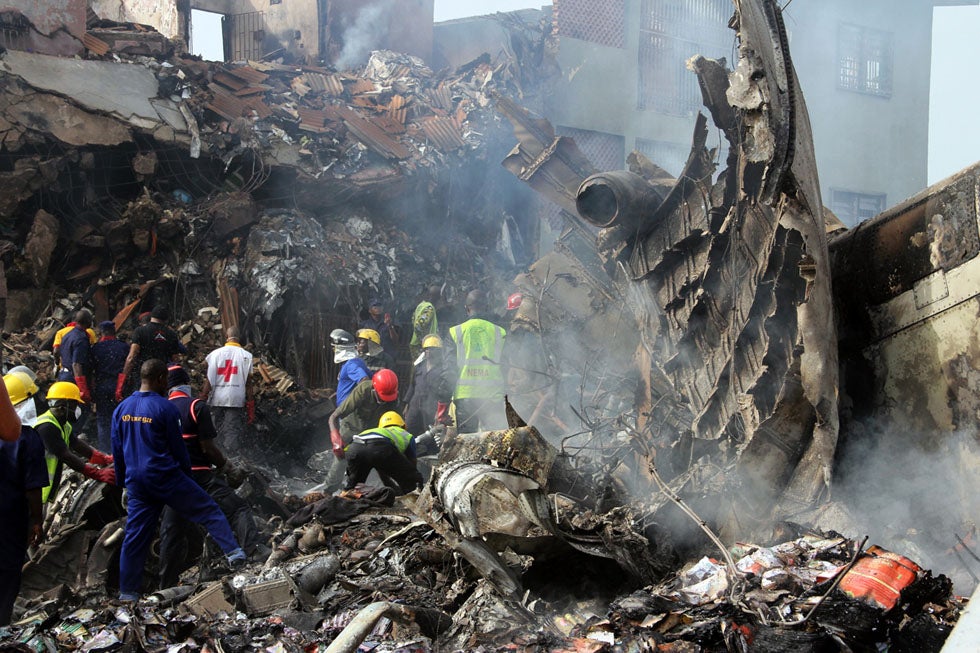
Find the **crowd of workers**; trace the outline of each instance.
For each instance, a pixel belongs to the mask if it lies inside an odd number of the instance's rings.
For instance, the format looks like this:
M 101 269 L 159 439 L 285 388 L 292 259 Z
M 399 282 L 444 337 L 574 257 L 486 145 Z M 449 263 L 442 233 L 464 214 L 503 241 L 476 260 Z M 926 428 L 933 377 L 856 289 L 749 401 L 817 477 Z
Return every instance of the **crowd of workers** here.
M 42 394 L 35 372 L 21 365 L 6 372 L 0 391 L 0 518 L 7 528 L 0 532 L 0 626 L 8 624 L 20 585 L 22 564 L 29 549 L 41 543 L 44 507 L 55 496 L 65 467 L 119 490 L 127 515 L 120 559 L 120 600 L 135 601 L 144 589 L 143 569 L 152 540 L 159 530 L 159 585 L 171 587 L 193 562 L 187 554 L 202 525 L 225 554 L 229 569 L 268 555 L 269 549 L 259 534 L 249 504 L 233 491 L 243 474 L 223 453 L 239 453 L 246 425 L 255 421 L 255 397 L 251 377 L 254 357 L 242 345 L 237 327 L 228 327 L 225 344 L 207 354 L 205 384 L 197 394 L 178 358 L 187 352 L 176 331 L 168 326 L 169 311 L 161 305 L 142 315 L 129 344 L 117 339 L 114 321 L 102 321 L 94 331 L 92 314 L 83 308 L 54 338 L 55 380 Z M 337 381 L 337 406 L 328 419 L 334 462 L 324 484 L 328 491 L 355 489 L 375 470 L 382 482 L 401 494 L 417 489 L 424 480 L 417 467 L 417 456 L 438 451 L 438 428 L 451 425 L 464 432 L 501 427 L 503 419 L 505 329 L 489 314 L 486 294 L 478 289 L 467 294 L 465 305 L 466 319 L 442 332 L 438 322 L 439 286 L 427 288 L 412 315 L 409 349 L 415 361 L 403 393 L 394 366 L 402 334 L 379 299 L 370 301 L 366 317 L 353 335 L 339 328 L 330 334 L 335 361 L 341 365 Z M 94 405 L 95 425 L 86 427 Z

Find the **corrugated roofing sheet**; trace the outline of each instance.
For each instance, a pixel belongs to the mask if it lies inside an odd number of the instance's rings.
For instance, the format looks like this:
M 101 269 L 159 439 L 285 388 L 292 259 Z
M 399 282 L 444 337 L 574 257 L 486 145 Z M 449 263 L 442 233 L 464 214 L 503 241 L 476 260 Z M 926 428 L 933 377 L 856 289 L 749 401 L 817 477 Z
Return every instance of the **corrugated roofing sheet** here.
M 96 37 L 87 31 L 82 37 L 83 45 L 91 52 L 100 56 L 104 55 L 109 52 L 110 46 L 104 41 Z
M 448 152 L 466 146 L 466 142 L 464 141 L 456 124 L 452 119 L 440 117 L 429 117 L 421 120 L 422 128 L 428 139 L 436 145 L 442 152 Z
M 308 72 L 297 78 L 313 90 L 334 97 L 342 95 L 344 90 L 341 78 L 335 74 L 324 74 Z
M 299 127 L 304 130 L 319 133 L 330 131 L 324 127 L 329 116 L 324 111 L 299 107 L 297 111 L 300 117 L 300 122 Z
M 268 77 L 268 75 L 246 65 L 237 67 L 228 68 L 224 69 L 230 74 L 250 84 L 262 84 Z
M 373 81 L 363 79 L 356 79 L 350 88 L 351 95 L 356 95 L 376 91 L 376 87 Z
M 406 146 L 388 136 L 381 127 L 369 120 L 362 117 L 347 107 L 338 107 L 337 109 L 351 133 L 359 140 L 373 150 L 387 158 L 398 159 L 407 159 L 411 153 Z
M 237 91 L 248 86 L 248 84 L 242 79 L 224 72 L 216 72 L 213 77 L 213 80 L 218 83 L 229 88 L 234 91 Z
M 219 115 L 229 120 L 233 120 L 247 115 L 251 115 L 251 112 L 243 100 L 234 96 L 223 87 L 215 83 L 210 83 L 207 88 L 212 92 L 212 100 L 207 104 L 207 108 L 213 111 Z

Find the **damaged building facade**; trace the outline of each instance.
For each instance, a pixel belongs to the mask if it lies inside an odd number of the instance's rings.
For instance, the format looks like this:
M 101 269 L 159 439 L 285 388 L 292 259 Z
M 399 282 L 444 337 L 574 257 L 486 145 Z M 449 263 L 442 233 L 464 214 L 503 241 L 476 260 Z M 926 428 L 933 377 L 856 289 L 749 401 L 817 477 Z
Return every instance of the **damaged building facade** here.
M 266 562 L 229 577 L 207 554 L 179 588 L 163 588 L 136 606 L 96 607 L 112 589 L 123 513 L 118 497 L 76 477 L 62 489 L 48 523 L 51 542 L 31 560 L 19 640 L 37 649 L 54 640 L 91 650 L 131 645 L 150 650 L 194 640 L 194 646 L 271 649 L 416 650 L 862 650 L 894 644 L 897 650 L 938 650 L 963 608 L 949 580 L 896 553 L 794 522 L 845 524 L 819 515 L 833 497 L 839 441 L 858 420 L 848 406 L 838 429 L 838 390 L 862 406 L 888 406 L 918 391 L 905 351 L 923 341 L 896 343 L 911 331 L 895 321 L 913 304 L 922 323 L 962 305 L 961 327 L 974 299 L 949 288 L 976 253 L 975 170 L 904 204 L 872 226 L 829 238 L 809 117 L 790 47 L 793 33 L 776 1 L 738 0 L 713 25 L 737 44 L 730 62 L 698 55 L 685 61 L 707 111 L 685 127 L 692 137 L 679 171 L 638 151 L 610 166 L 592 155 L 588 134 L 569 133 L 538 116 L 558 82 L 544 61 L 553 43 L 532 14 L 494 20 L 508 47 L 436 74 L 417 57 L 379 49 L 353 70 L 297 63 L 313 47 L 241 63 L 203 63 L 132 17 L 102 25 L 116 40 L 83 32 L 84 59 L 10 50 L 0 56 L 3 216 L 9 352 L 33 367 L 50 369 L 44 338 L 80 304 L 127 327 L 136 311 L 160 301 L 174 305 L 194 369 L 226 325 L 238 323 L 258 355 L 261 396 L 253 449 L 262 459 L 239 492 L 257 506 L 275 549 Z M 524 298 L 510 325 L 508 429 L 482 434 L 448 433 L 421 494 L 405 499 L 363 489 L 346 496 L 291 496 L 307 454 L 322 450 L 335 377 L 326 334 L 351 322 L 369 297 L 381 296 L 405 316 L 420 289 L 435 280 L 455 305 L 470 286 L 489 287 L 498 304 L 516 286 Z M 933 387 L 922 429 L 961 425 L 970 402 L 945 411 Z M 970 360 L 949 350 L 939 366 L 949 394 L 970 378 Z M 560 236 L 549 254 L 536 256 L 542 204 L 551 205 Z M 916 271 L 865 268 L 882 249 L 917 260 Z M 878 279 L 873 306 L 840 290 L 846 277 Z M 271 21 L 251 34 L 266 55 L 288 48 Z M 570 26 L 572 2 L 555 4 L 559 35 Z M 887 591 L 870 592 L 866 583 L 887 568 Z M 637 3 L 609 3 L 631 18 Z M 725 142 L 709 143 L 709 120 Z M 256 6 L 227 4 L 227 16 Z

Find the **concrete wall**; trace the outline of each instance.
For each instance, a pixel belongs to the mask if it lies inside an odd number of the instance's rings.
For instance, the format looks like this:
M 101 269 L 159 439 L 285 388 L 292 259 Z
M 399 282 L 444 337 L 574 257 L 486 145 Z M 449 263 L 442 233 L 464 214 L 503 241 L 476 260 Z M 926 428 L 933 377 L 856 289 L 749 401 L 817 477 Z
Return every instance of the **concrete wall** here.
M 184 31 L 175 0 L 89 0 L 89 5 L 100 18 L 121 22 L 132 22 L 150 25 L 164 35 L 171 39 L 184 37 Z
M 823 0 L 819 3 L 796 2 L 785 12 L 792 54 L 809 109 L 824 203 L 831 206 L 833 189 L 885 195 L 885 207 L 894 205 L 925 188 L 927 184 L 927 164 L 932 18 L 932 3 L 924 1 L 902 2 L 902 11 L 896 11 L 893 0 Z M 893 83 L 891 97 L 882 97 L 838 88 L 837 34 L 841 23 L 869 27 L 893 34 Z
M 35 0 L 7 0 L 0 6 L 0 10 L 18 12 L 33 25 L 33 29 L 26 27 L 16 35 L 11 31 L 5 36 L 3 45 L 7 48 L 56 55 L 70 55 L 79 54 L 83 49 L 80 39 L 86 31 L 86 0 L 50 0 L 42 3 Z

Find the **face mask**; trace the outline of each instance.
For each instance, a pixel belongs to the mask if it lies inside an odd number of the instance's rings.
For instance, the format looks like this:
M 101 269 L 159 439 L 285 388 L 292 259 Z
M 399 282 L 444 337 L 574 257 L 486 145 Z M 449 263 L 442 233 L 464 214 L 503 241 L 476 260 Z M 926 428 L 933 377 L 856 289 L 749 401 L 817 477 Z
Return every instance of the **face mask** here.
M 76 405 L 73 411 L 69 411 L 68 418 L 68 423 L 74 423 L 80 418 L 82 414 L 82 410 L 80 406 Z

